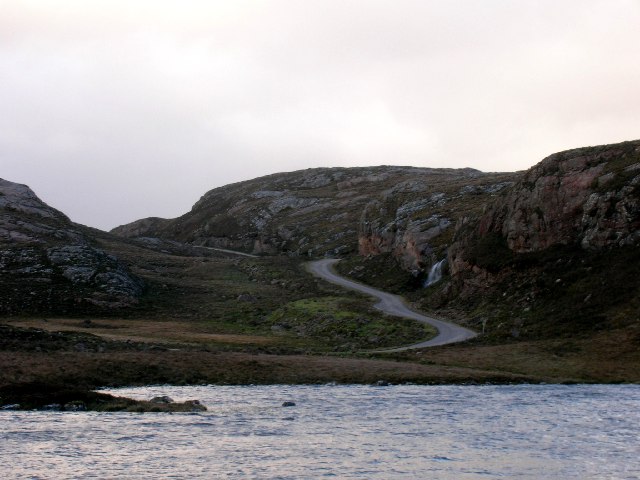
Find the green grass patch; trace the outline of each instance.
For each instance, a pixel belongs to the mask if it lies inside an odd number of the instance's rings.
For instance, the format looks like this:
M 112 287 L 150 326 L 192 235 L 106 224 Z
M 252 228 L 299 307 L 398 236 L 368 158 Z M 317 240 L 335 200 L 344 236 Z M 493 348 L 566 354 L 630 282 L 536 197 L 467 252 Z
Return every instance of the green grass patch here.
M 367 300 L 341 297 L 318 297 L 298 300 L 284 305 L 269 315 L 266 319 L 275 333 L 286 336 L 291 336 L 310 340 L 321 348 L 337 351 L 347 351 L 398 346 L 413 343 L 432 336 L 435 332 L 429 327 L 414 321 L 383 315 L 370 307 Z

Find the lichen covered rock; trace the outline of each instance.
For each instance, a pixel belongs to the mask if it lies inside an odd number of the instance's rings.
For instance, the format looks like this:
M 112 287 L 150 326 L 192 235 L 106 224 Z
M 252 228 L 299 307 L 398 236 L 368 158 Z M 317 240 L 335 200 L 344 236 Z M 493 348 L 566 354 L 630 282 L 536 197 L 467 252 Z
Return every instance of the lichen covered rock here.
M 98 309 L 110 309 L 129 306 L 136 303 L 144 285 L 116 258 L 93 246 L 89 237 L 83 231 L 82 227 L 72 223 L 65 215 L 42 202 L 29 187 L 0 179 L 0 287 L 0 314 L 43 313 L 77 313 Z

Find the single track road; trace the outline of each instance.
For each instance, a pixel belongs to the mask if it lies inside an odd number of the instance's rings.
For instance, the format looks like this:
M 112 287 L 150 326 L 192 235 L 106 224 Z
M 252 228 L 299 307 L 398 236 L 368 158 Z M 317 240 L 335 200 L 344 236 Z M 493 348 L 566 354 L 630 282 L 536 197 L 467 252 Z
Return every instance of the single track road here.
M 332 267 L 340 260 L 336 259 L 323 259 L 308 263 L 308 270 L 314 275 L 331 283 L 375 297 L 378 301 L 374 307 L 390 315 L 411 319 L 431 325 L 438 330 L 438 334 L 433 338 L 429 340 L 406 346 L 381 350 L 376 352 L 396 352 L 443 345 L 465 341 L 475 337 L 478 333 L 450 322 L 436 319 L 415 311 L 409 308 L 402 297 L 350 280 L 339 275 Z
M 210 247 L 202 246 L 192 245 L 193 247 L 206 249 L 209 250 L 216 251 L 229 254 L 234 255 L 242 256 L 252 258 L 260 258 L 256 255 L 250 254 L 243 252 L 232 250 L 227 249 Z

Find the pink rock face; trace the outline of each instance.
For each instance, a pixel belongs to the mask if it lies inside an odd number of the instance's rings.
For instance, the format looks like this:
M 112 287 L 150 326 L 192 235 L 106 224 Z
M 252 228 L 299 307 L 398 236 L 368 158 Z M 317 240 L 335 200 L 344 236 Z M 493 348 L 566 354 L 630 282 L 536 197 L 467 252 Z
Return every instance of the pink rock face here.
M 502 234 L 506 237 L 509 248 L 517 252 L 541 250 L 558 243 L 563 244 L 571 242 L 578 228 L 584 204 L 591 193 L 589 187 L 602 171 L 604 164 L 578 171 L 570 170 L 563 174 L 561 168 L 557 174 L 539 176 L 534 182 L 531 190 L 524 188 L 518 191 L 509 200 L 507 217 L 502 227 Z
M 389 229 L 383 228 L 377 229 L 369 227 L 360 232 L 358 239 L 358 253 L 362 256 L 374 256 L 384 253 L 391 253 L 405 270 L 418 272 L 433 262 L 430 253 L 429 241 L 443 233 L 451 223 L 442 220 L 440 224 L 424 231 L 419 231 L 414 228 L 397 228 Z
M 400 241 L 396 246 L 394 250 L 394 255 L 401 260 L 399 261 L 403 267 L 410 270 L 422 268 L 427 261 L 423 255 L 422 246 L 419 241 L 412 232 L 406 231 L 402 236 Z
M 359 254 L 363 256 L 378 255 L 382 253 L 391 251 L 393 238 L 385 238 L 379 235 L 372 235 L 367 236 L 361 235 L 358 240 L 358 248 Z
M 620 145 L 575 150 L 552 155 L 530 170 L 519 184 L 514 187 L 507 197 L 492 208 L 479 221 L 477 232 L 480 236 L 494 231 L 506 238 L 508 247 L 515 252 L 539 251 L 556 244 L 580 243 L 584 248 L 600 248 L 612 245 L 637 244 L 639 235 L 638 183 L 640 183 L 640 175 L 634 176 L 633 171 L 615 166 L 631 163 L 640 155 L 640 142 L 628 142 Z

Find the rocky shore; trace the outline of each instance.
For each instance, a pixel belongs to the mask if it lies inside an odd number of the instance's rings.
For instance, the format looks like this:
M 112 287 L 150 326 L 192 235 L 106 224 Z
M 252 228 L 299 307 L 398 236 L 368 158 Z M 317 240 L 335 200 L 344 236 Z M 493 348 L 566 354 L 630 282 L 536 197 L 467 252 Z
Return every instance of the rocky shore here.
M 61 384 L 38 382 L 32 382 L 0 387 L 0 411 L 31 410 L 76 412 L 81 411 L 116 412 L 122 411 L 129 412 L 197 412 L 206 411 L 206 407 L 197 400 L 189 400 L 182 402 L 176 402 L 168 397 L 155 397 L 147 401 L 137 400 L 115 396 L 86 389 Z

